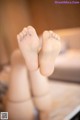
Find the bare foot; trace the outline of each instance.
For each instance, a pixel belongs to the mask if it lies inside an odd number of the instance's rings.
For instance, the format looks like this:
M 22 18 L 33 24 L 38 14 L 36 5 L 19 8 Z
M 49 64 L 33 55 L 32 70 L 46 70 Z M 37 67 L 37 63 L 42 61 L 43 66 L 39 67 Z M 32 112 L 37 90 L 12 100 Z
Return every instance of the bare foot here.
M 24 58 L 27 66 L 28 70 L 32 70 L 30 71 L 35 70 L 38 68 L 38 54 L 40 43 L 38 42 L 40 42 L 35 30 L 32 26 L 28 26 L 27 28 L 24 28 L 22 32 L 18 35 L 17 36 L 19 47 Z
M 39 54 L 39 61 L 40 67 L 40 71 L 43 75 L 47 76 L 51 75 L 54 70 L 54 62 L 60 51 L 61 47 L 60 37 L 52 31 L 44 31 L 42 38 L 42 48 Z

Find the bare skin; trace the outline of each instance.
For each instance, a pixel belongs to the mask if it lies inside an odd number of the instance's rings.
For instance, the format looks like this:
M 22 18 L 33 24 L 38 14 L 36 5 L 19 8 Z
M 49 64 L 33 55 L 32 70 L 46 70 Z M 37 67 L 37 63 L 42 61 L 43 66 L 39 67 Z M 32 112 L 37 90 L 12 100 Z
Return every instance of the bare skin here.
M 51 99 L 52 95 L 51 97 L 50 86 L 48 85 L 50 85 L 48 80 L 45 76 L 41 75 L 39 68 L 38 70 L 33 72 L 29 72 L 30 78 L 30 84 L 32 89 L 33 99 L 34 103 L 36 107 L 39 111 L 39 114 L 40 120 L 49 120 L 50 116 L 49 118 L 50 113 L 52 110 L 52 97 Z
M 45 31 L 43 32 L 42 41 L 42 46 L 41 50 L 39 54 L 39 61 L 40 67 L 40 71 L 44 76 L 48 76 L 52 74 L 54 70 L 54 64 L 55 60 L 58 55 L 60 51 L 61 47 L 60 37 L 52 31 Z
M 54 70 L 54 64 L 55 60 L 58 55 L 60 51 L 61 47 L 60 37 L 52 31 L 44 31 L 42 37 L 42 47 L 40 41 L 35 30 L 32 26 L 28 26 L 27 28 L 24 28 L 22 32 L 17 36 L 19 47 L 24 58 L 27 66 L 28 70 L 33 71 L 38 69 L 39 66 L 40 68 L 41 75 L 42 73 L 44 76 L 48 76 L 51 75 Z M 40 51 L 40 47 L 41 45 L 41 49 Z
M 26 27 L 28 28 L 24 28 L 22 32 L 18 35 L 17 36 L 19 47 L 24 58 L 27 66 L 28 70 L 32 71 L 38 69 L 38 54 L 39 48 L 40 42 L 39 44 L 39 39 L 34 28 L 31 26 Z
M 34 28 L 30 26 L 27 26 L 29 27 L 23 29 L 23 30 L 17 37 L 20 50 L 23 56 L 28 69 L 30 74 L 30 80 L 32 89 L 32 93 L 34 97 L 34 103 L 37 108 L 40 112 L 40 120 L 46 120 L 44 119 L 49 117 L 47 117 L 51 110 L 51 98 L 49 89 L 48 82 L 47 78 L 45 76 L 48 76 L 51 75 L 54 70 L 54 62 L 59 53 L 61 47 L 60 38 L 60 37 L 51 31 L 45 31 L 42 36 L 42 45 L 38 37 Z M 43 75 L 44 75 L 44 77 L 42 76 Z M 41 45 L 41 49 L 40 47 Z
M 34 120 L 35 117 L 34 112 L 35 109 L 31 96 L 30 88 L 28 79 L 28 75 L 27 70 L 25 65 L 24 60 L 21 55 L 20 50 L 15 50 L 17 51 L 14 51 L 11 57 L 11 69 L 10 80 L 8 92 L 7 101 L 6 111 L 8 111 L 9 115 L 9 119 L 12 120 Z

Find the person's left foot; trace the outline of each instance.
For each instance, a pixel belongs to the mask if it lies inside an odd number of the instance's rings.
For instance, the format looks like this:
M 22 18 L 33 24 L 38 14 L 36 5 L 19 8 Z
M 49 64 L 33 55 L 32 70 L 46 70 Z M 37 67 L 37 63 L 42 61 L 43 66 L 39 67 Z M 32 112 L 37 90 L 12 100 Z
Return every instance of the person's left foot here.
M 42 46 L 41 50 L 39 54 L 39 61 L 40 67 L 40 71 L 44 76 L 48 76 L 51 75 L 54 70 L 54 62 L 60 51 L 61 47 L 60 37 L 52 31 L 45 31 L 43 32 L 42 41 Z

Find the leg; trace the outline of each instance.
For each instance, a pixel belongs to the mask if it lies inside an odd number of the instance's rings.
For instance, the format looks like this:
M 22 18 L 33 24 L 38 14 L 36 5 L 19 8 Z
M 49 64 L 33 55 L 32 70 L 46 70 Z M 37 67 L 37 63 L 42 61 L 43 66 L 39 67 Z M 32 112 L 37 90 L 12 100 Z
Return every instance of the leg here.
M 25 36 L 21 34 L 23 33 L 24 32 L 20 33 L 20 35 L 18 37 L 19 45 L 20 49 L 28 67 L 30 76 L 31 85 L 32 89 L 32 93 L 34 97 L 34 101 L 35 105 L 38 109 L 40 112 L 40 118 L 45 120 L 45 117 L 48 116 L 49 116 L 49 114 L 52 108 L 52 101 L 50 93 L 49 86 L 47 78 L 46 79 L 43 75 L 50 76 L 49 75 L 53 72 L 54 66 L 54 61 L 60 50 L 60 44 L 59 37 L 56 35 L 51 31 L 47 31 L 43 33 L 42 48 L 40 52 L 40 54 L 39 51 L 39 49 L 40 43 L 38 39 L 36 39 L 35 34 L 34 32 L 32 35 L 31 37 L 30 35 L 30 38 L 27 35 L 24 40 L 24 37 L 20 40 L 19 37 L 21 35 L 21 36 Z M 39 72 L 38 68 L 38 52 L 39 54 L 39 62 L 40 66 L 40 70 Z M 33 43 L 35 37 L 35 42 L 38 42 L 38 46 L 36 46 Z M 34 63 L 32 62 L 31 64 L 32 58 L 31 56 L 33 56 L 33 61 L 34 61 Z M 37 67 L 32 67 L 36 64 L 37 62 Z M 34 48 L 34 45 L 35 47 L 35 52 L 34 49 L 30 49 L 33 48 Z M 30 39 L 31 42 L 29 44 L 29 39 Z M 35 53 L 36 54 L 33 54 L 33 50 Z M 40 73 L 41 70 L 41 73 L 43 74 L 42 76 Z M 32 68 L 37 68 L 37 70 L 35 69 Z M 26 42 L 24 42 L 25 39 Z M 50 38 L 49 36 L 50 33 Z M 55 38 L 53 37 L 56 36 Z M 37 58 L 37 59 L 34 59 L 35 58 Z M 21 40 L 22 42 L 20 42 Z M 35 57 L 36 55 L 37 57 Z M 26 44 L 28 45 L 25 45 Z
M 19 46 L 23 56 L 26 62 L 26 63 L 28 66 L 30 78 L 31 87 L 32 89 L 32 93 L 34 97 L 34 102 L 39 111 L 43 111 L 45 114 L 46 112 L 49 113 L 48 111 L 50 111 L 51 107 L 51 98 L 50 94 L 49 87 L 48 79 L 46 78 L 42 75 L 40 73 L 39 69 L 35 70 L 37 69 L 33 69 L 33 66 L 35 66 L 35 63 L 39 64 L 38 63 L 38 59 L 39 58 L 35 59 L 37 55 L 38 58 L 38 55 L 40 44 L 39 40 L 37 35 L 32 27 L 30 27 L 30 28 L 30 32 L 28 28 L 29 28 L 28 26 L 26 29 L 26 32 L 25 29 L 22 31 L 23 32 L 19 34 L 18 39 Z M 19 36 L 21 36 L 21 39 L 19 39 Z M 36 51 L 34 51 L 34 49 L 35 46 L 35 50 L 38 50 Z M 38 43 L 38 46 L 35 45 Z M 33 44 L 34 42 L 35 40 L 35 44 Z M 25 35 L 28 34 L 27 36 Z M 28 35 L 31 34 L 30 36 Z M 37 36 L 37 40 L 36 38 Z M 34 53 L 33 55 L 33 51 Z M 29 58 L 29 62 L 28 60 Z M 32 62 L 33 60 L 34 62 Z M 31 64 L 33 63 L 33 65 Z M 38 65 L 36 66 L 38 67 Z
M 39 116 L 40 118 L 40 120 L 49 120 L 49 116 L 52 109 L 52 101 L 51 94 L 49 86 L 49 82 L 47 78 L 42 75 L 41 74 L 39 70 L 39 69 L 36 71 L 29 72 L 29 74 L 32 91 L 34 103 L 36 107 L 40 112 Z
M 29 84 L 28 80 L 27 71 L 24 61 L 21 56 L 21 54 L 19 50 L 18 50 L 14 52 L 11 58 L 12 69 L 11 70 L 11 78 L 9 86 L 8 96 L 7 99 L 8 97 L 7 103 L 6 110 L 9 114 L 9 119 L 14 120 L 33 120 L 34 118 L 34 106 L 31 98 Z
M 40 120 L 50 120 L 50 116 L 49 112 L 41 112 L 40 110 L 39 116 Z

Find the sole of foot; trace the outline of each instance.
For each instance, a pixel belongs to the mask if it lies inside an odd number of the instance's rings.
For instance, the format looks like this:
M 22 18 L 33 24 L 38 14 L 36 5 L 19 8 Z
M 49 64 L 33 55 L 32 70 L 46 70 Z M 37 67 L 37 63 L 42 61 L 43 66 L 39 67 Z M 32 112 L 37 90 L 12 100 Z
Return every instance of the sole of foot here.
M 61 45 L 60 38 L 57 34 L 52 31 L 45 31 L 43 32 L 42 41 L 42 46 L 41 50 L 39 54 L 39 61 L 40 67 L 40 71 L 43 75 L 48 76 L 52 74 L 54 70 L 54 64 L 55 60 L 59 53 L 61 49 Z
M 22 32 L 17 35 L 18 42 L 20 50 L 25 60 L 28 70 L 31 70 L 32 71 L 37 69 L 38 67 L 38 53 L 40 45 L 40 42 L 37 34 L 35 30 L 32 26 L 28 26 L 27 28 L 24 28 Z

